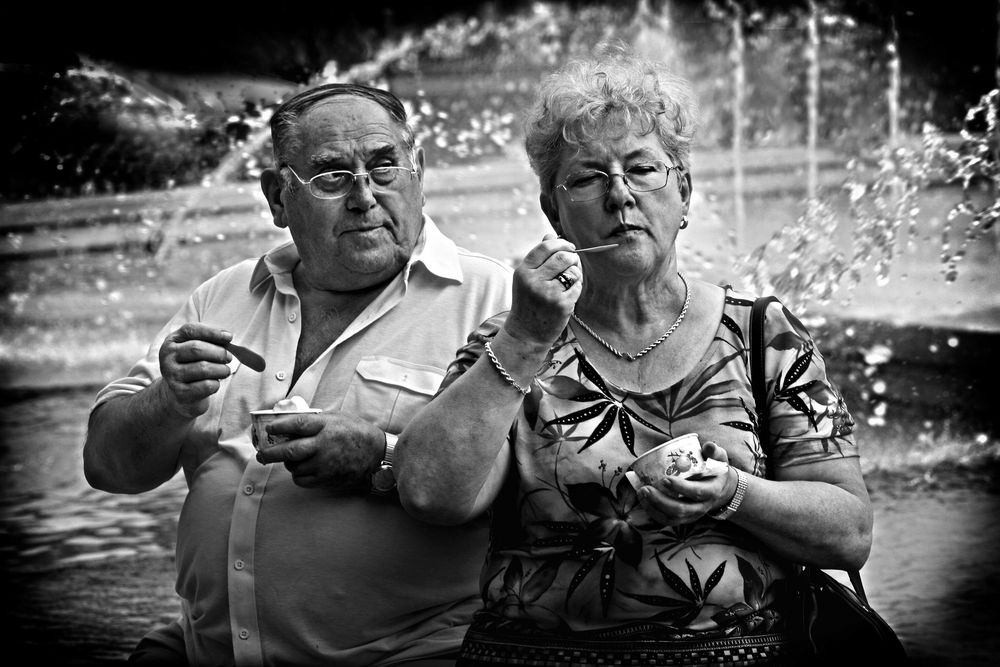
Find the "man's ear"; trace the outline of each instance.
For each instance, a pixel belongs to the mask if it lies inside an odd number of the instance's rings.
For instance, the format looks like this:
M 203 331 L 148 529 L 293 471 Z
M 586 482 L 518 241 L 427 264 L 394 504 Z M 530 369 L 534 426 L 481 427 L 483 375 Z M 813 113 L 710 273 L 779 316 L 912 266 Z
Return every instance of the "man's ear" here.
M 559 218 L 559 213 L 551 194 L 541 193 L 539 196 L 540 207 L 554 230 L 559 236 L 563 236 L 562 227 Z
M 283 220 L 283 204 L 281 200 L 281 194 L 285 186 L 284 180 L 280 173 L 278 168 L 271 167 L 263 170 L 260 177 L 260 183 L 263 194 L 266 199 L 276 227 L 281 228 L 287 227 L 287 223 Z
M 417 146 L 414 153 L 415 166 L 417 170 L 417 175 L 418 181 L 421 187 L 422 199 L 422 205 L 426 205 L 426 193 L 423 188 L 424 184 L 425 162 L 425 154 L 422 147 Z

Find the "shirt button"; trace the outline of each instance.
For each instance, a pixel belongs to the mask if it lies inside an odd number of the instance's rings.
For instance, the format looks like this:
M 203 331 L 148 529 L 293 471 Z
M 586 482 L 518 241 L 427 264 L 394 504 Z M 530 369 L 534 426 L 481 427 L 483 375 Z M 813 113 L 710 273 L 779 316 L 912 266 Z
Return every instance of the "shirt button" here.
M 288 321 L 291 322 L 295 322 L 297 318 L 297 313 L 293 312 L 288 315 Z
M 254 487 L 252 484 L 249 484 L 245 485 L 243 490 L 246 495 L 252 495 L 254 491 Z
M 241 629 L 239 633 L 239 637 L 244 640 L 248 639 L 249 635 L 249 632 L 245 629 Z
M 286 373 L 283 371 L 278 371 L 275 375 L 275 376 L 279 381 L 283 381 L 286 377 Z
M 245 562 L 241 559 L 237 559 L 234 563 L 234 568 L 237 570 L 243 570 L 245 566 Z

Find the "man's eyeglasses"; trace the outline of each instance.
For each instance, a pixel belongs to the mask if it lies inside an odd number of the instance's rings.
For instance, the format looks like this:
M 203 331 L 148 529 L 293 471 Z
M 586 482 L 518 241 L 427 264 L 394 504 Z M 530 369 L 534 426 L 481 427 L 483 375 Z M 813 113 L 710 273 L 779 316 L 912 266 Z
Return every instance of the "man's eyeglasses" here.
M 385 192 L 401 190 L 407 186 L 416 174 L 416 170 L 403 167 L 391 166 L 376 167 L 366 172 L 353 172 L 342 170 L 331 171 L 319 173 L 308 180 L 302 179 L 290 165 L 286 165 L 299 181 L 308 188 L 310 194 L 319 199 L 337 199 L 348 195 L 353 188 L 358 177 L 364 177 L 373 192 Z
M 662 188 L 666 185 L 671 170 L 681 170 L 680 166 L 667 164 L 662 161 L 651 162 L 634 165 L 621 174 L 608 174 L 599 170 L 588 170 L 572 174 L 562 183 L 555 187 L 564 189 L 572 202 L 590 201 L 603 197 L 610 189 L 613 175 L 621 176 L 626 187 L 635 192 L 651 192 Z

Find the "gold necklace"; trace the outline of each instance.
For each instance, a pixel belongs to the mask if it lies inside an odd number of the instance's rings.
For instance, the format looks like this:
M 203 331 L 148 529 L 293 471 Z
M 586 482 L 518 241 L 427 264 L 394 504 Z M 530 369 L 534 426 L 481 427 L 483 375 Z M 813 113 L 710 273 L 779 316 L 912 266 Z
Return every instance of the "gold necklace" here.
M 675 322 L 657 339 L 636 354 L 632 354 L 625 352 L 621 352 L 605 340 L 580 318 L 574 310 L 571 317 L 579 324 L 592 336 L 618 358 L 633 362 L 646 354 L 663 342 L 674 332 L 684 319 L 690 303 L 690 292 L 686 281 L 681 274 L 677 273 L 685 288 L 685 299 L 681 310 Z

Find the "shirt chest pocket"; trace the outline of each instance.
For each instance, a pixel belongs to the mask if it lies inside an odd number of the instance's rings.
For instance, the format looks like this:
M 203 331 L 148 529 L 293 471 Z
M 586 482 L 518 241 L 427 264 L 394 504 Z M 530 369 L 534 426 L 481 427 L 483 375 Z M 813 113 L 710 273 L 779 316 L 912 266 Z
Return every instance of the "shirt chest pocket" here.
M 417 364 L 402 360 L 379 356 L 367 356 L 359 361 L 341 407 L 344 412 L 358 415 L 386 431 L 399 434 L 420 408 L 427 404 L 436 392 L 444 376 L 444 371 L 435 367 Z

